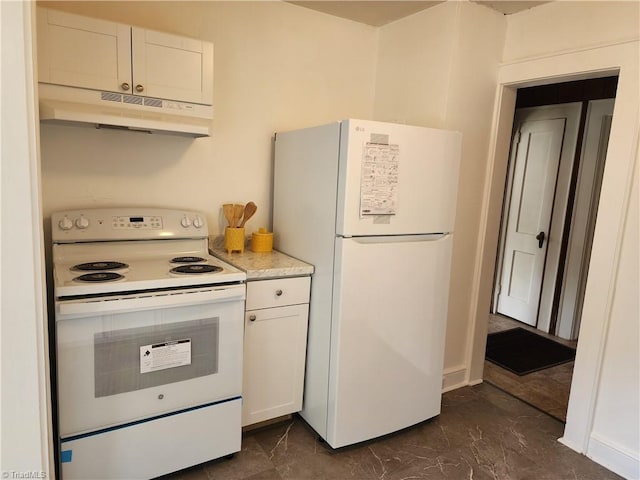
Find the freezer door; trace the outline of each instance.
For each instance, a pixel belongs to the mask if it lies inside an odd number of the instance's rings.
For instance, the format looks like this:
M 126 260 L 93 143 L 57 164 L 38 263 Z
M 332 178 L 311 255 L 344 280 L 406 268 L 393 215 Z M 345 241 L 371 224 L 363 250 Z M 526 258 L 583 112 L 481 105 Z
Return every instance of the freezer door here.
M 345 120 L 341 125 L 338 204 L 337 215 L 337 234 L 349 236 L 452 232 L 454 225 L 461 144 L 461 133 L 420 127 L 359 120 Z
M 334 293 L 327 430 L 326 441 L 335 448 L 374 438 L 420 422 L 439 414 L 440 409 L 452 235 L 399 237 L 393 242 L 386 238 L 337 238 L 336 275 Z

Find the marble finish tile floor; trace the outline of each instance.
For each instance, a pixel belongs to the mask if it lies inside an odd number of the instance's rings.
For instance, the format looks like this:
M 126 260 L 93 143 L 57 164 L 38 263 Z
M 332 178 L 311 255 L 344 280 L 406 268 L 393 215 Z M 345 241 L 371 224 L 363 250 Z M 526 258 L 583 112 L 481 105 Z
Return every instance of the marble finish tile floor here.
M 522 376 L 519 376 L 488 361 L 485 360 L 483 377 L 485 381 L 534 406 L 562 421 L 566 421 L 566 415 L 573 371 L 574 361 Z M 563 344 L 575 348 L 578 342 L 564 340 L 560 338 L 542 333 L 534 328 L 508 318 L 498 315 L 490 315 L 489 322 L 489 333 L 496 332 L 518 327 L 524 328 Z
M 607 480 L 621 478 L 556 441 L 562 435 L 564 426 L 561 422 L 488 384 L 454 390 L 443 395 L 442 412 L 438 417 L 379 439 L 336 450 L 324 444 L 300 417 L 244 434 L 242 450 L 231 459 L 219 459 L 162 477 L 163 480 L 339 480 L 347 479 L 372 480 L 450 479 L 455 480 Z

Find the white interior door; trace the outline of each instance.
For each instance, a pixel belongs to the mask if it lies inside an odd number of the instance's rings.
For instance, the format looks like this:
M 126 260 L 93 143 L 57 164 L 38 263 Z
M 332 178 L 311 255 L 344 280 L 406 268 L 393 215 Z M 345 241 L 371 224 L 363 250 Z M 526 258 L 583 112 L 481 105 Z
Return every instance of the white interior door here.
M 500 290 L 498 297 L 498 312 L 534 326 L 536 323 L 546 255 L 550 223 L 565 128 L 566 118 L 526 121 L 521 126 L 514 138 L 514 174 L 508 212 Z
M 514 131 L 518 132 L 512 145 L 505 208 L 501 229 L 501 245 L 497 269 L 498 274 L 494 294 L 494 313 L 501 313 L 536 326 L 540 331 L 549 332 L 550 328 L 558 269 L 561 261 L 562 243 L 574 161 L 582 106 L 580 102 L 518 109 L 514 119 Z M 540 192 L 542 201 L 545 188 L 552 189 L 553 201 L 548 229 L 545 233 L 542 252 L 544 260 L 542 265 L 543 273 L 540 277 L 540 265 L 537 265 L 535 287 L 505 283 L 505 278 L 510 281 L 513 273 L 507 270 L 512 267 L 514 256 L 521 260 L 527 258 L 522 252 L 515 254 L 513 249 L 507 250 L 507 244 L 510 236 L 509 226 L 514 230 L 521 211 L 522 182 L 526 179 L 535 183 L 536 176 L 541 183 L 534 187 L 531 191 Z M 527 162 L 532 162 L 528 149 L 536 147 L 528 144 L 532 139 L 522 136 L 524 126 L 540 122 L 538 128 L 546 122 L 555 120 L 565 121 L 559 162 L 554 162 L 557 173 L 556 177 L 546 178 Z M 536 306 L 529 306 L 527 311 L 538 310 L 529 321 L 524 320 L 521 311 L 514 310 L 513 305 L 522 306 L 522 299 L 510 298 L 506 310 L 500 310 L 500 297 L 509 286 L 514 288 L 512 298 L 523 291 L 518 292 L 518 287 L 535 289 L 529 293 Z M 520 274 L 516 265 L 515 274 Z M 536 236 L 543 230 L 539 229 Z
M 556 334 L 562 338 L 574 340 L 578 337 L 587 274 L 603 172 L 614 106 L 614 99 L 604 99 L 589 102 L 575 198 L 561 297 L 560 301 Z

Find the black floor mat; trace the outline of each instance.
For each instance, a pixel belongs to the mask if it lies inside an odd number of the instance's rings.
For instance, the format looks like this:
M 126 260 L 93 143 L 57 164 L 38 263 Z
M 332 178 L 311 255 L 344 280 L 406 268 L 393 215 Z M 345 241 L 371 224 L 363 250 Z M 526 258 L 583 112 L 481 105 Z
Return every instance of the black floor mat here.
M 564 345 L 521 328 L 515 328 L 490 334 L 487 338 L 486 356 L 487 360 L 520 376 L 575 360 L 575 349 Z

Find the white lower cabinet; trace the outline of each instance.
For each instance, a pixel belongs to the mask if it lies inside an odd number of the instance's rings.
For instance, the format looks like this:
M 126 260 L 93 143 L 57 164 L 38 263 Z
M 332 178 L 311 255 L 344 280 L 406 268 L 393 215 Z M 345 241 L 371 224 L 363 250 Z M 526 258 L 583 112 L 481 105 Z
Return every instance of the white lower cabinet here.
M 247 310 L 245 314 L 244 358 L 243 377 L 243 403 L 242 422 L 244 426 L 300 411 L 302 406 L 307 336 L 310 282 L 310 277 L 297 277 L 293 278 L 253 281 L 247 282 Z

